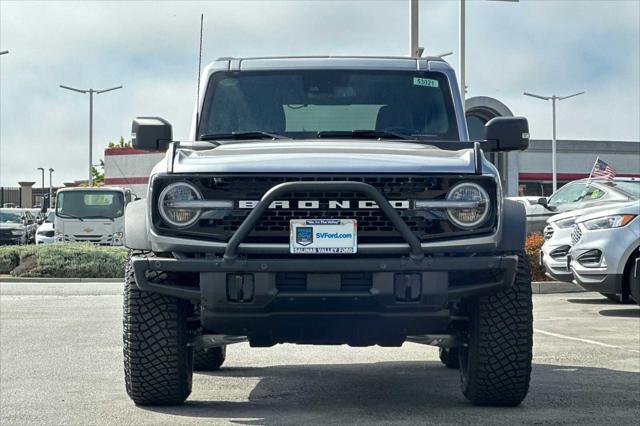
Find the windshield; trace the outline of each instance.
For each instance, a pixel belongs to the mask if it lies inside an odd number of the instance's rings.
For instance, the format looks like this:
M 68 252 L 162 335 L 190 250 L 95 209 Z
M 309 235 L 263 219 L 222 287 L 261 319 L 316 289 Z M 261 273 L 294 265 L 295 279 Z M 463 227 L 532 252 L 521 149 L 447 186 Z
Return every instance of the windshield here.
M 48 223 L 53 223 L 55 219 L 55 215 L 54 212 L 49 212 L 47 215 L 45 222 Z
M 115 191 L 65 191 L 58 193 L 55 214 L 61 217 L 84 218 L 106 218 L 111 219 L 122 216 L 124 211 L 124 196 L 121 192 Z
M 640 180 L 635 181 L 613 181 L 606 184 L 609 186 L 611 186 L 622 191 L 627 194 L 635 198 L 640 198 Z
M 318 132 L 351 132 L 355 130 L 366 130 L 397 133 L 441 140 L 460 140 L 448 81 L 442 73 L 419 71 L 305 70 L 294 70 L 260 72 L 220 72 L 212 75 L 205 98 L 198 133 L 199 139 L 204 135 L 227 134 L 235 132 L 266 132 L 293 138 L 318 138 Z
M 22 214 L 18 212 L 17 212 L 0 211 L 0 223 L 21 223 L 22 221 Z

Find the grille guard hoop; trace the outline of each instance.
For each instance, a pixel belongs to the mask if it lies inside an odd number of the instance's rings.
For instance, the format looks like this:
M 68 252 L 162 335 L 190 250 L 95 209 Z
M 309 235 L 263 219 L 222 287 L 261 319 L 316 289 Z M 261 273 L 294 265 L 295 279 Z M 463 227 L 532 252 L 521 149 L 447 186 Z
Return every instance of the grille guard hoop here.
M 410 248 L 410 257 L 415 260 L 422 260 L 424 256 L 420 241 L 415 235 L 410 228 L 388 201 L 376 188 L 369 184 L 363 182 L 341 181 L 321 181 L 319 182 L 287 182 L 276 185 L 266 192 L 260 200 L 233 235 L 228 242 L 224 255 L 224 260 L 231 261 L 237 258 L 239 245 L 245 240 L 267 210 L 270 204 L 283 194 L 295 191 L 322 191 L 326 190 L 359 192 L 366 195 L 376 202 L 378 206 L 397 230 Z

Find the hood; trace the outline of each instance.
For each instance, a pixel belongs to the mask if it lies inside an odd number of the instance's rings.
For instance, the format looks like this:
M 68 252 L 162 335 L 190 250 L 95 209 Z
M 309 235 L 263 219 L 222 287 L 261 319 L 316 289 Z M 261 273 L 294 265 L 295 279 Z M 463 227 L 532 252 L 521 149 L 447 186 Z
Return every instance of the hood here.
M 315 172 L 338 173 L 445 173 L 470 174 L 475 172 L 474 155 L 473 149 L 463 149 L 456 151 L 443 150 L 432 146 L 407 142 L 374 141 L 370 140 L 323 140 L 287 141 L 262 141 L 227 144 L 208 150 L 177 149 L 175 158 L 173 172 L 178 173 L 195 173 L 199 172 L 216 173 L 304 173 Z
M 53 223 L 51 222 L 44 222 L 37 228 L 37 232 L 45 231 L 49 231 L 54 229 Z
M 581 223 L 593 219 L 601 217 L 606 216 L 621 214 L 625 214 L 640 215 L 640 205 L 637 200 L 632 202 L 630 202 L 614 205 L 616 206 L 609 206 L 603 207 L 602 205 L 596 210 L 577 219 L 575 223 Z
M 547 223 L 556 222 L 560 220 L 586 215 L 603 211 L 603 205 L 599 205 L 597 206 L 593 206 L 586 208 L 567 211 L 562 213 L 556 214 L 547 219 Z M 611 204 L 612 208 L 621 204 Z M 609 209 L 609 206 L 605 207 Z
M 0 229 L 24 229 L 24 225 L 20 223 L 16 223 L 10 222 L 12 223 L 0 223 Z

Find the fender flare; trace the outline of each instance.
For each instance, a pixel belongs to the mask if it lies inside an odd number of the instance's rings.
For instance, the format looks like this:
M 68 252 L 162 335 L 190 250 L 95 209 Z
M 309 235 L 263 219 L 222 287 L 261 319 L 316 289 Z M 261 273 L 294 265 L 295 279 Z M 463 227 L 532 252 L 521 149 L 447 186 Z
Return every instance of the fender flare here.
M 140 199 L 132 202 L 128 204 L 125 210 L 125 227 L 124 244 L 128 249 L 143 250 L 151 250 L 151 243 L 148 238 L 147 215 L 147 199 Z
M 523 204 L 516 201 L 505 199 L 503 203 L 503 222 L 501 238 L 497 248 L 499 251 L 512 252 L 524 250 L 526 235 L 526 212 Z

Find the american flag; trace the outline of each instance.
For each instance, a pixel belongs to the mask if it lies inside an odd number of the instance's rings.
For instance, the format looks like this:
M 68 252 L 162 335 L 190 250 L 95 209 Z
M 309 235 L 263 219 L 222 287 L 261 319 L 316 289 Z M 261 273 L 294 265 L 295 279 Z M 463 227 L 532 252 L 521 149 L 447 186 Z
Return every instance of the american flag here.
M 612 180 L 615 176 L 617 172 L 614 168 L 604 161 L 598 158 L 593 168 L 591 175 L 594 177 L 599 177 L 604 178 L 608 180 Z

